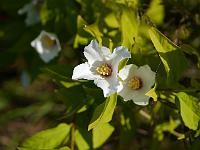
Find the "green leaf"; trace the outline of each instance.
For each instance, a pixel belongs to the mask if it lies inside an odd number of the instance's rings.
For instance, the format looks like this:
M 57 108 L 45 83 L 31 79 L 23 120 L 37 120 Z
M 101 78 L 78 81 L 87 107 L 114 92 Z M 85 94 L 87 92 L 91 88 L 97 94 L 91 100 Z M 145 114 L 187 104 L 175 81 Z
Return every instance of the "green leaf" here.
M 110 137 L 114 130 L 114 127 L 108 123 L 104 123 L 106 124 L 102 124 L 102 125 L 97 127 L 93 129 L 93 148 L 95 148 L 95 149 L 99 147 Z
M 164 137 L 164 132 L 169 132 L 174 135 L 179 139 L 181 139 L 185 137 L 184 134 L 176 132 L 175 130 L 181 123 L 181 121 L 179 120 L 173 120 L 171 117 L 169 121 L 170 122 L 165 122 L 156 126 L 154 130 L 154 138 L 156 138 L 160 141 L 162 141 Z
M 64 147 L 57 149 L 59 150 L 70 150 L 70 148 L 66 146 Z
M 180 104 L 180 112 L 183 120 L 185 124 L 185 126 L 186 126 L 191 129 L 196 130 L 197 130 L 200 119 L 200 102 L 198 98 L 194 97 L 183 92 L 178 92 L 180 93 L 176 93 L 177 98 L 178 97 Z
M 71 116 L 72 115 L 78 111 L 85 105 L 90 101 L 87 98 L 83 88 L 81 85 L 77 85 L 75 86 L 75 85 L 69 88 L 62 88 L 58 90 L 57 94 L 62 101 L 63 99 L 63 101 L 67 107 L 65 117 Z M 79 92 L 80 91 L 82 92 Z
M 89 40 L 90 34 L 85 31 L 84 28 L 87 24 L 87 23 L 79 14 L 77 17 L 77 32 L 74 42 L 74 48 L 78 48 L 79 44 L 84 45 L 86 45 L 87 44 Z
M 84 28 L 84 30 L 91 34 L 93 37 L 97 39 L 101 46 L 102 42 L 102 39 L 103 35 L 100 30 L 98 26 L 98 21 L 96 22 L 95 23 L 90 25 L 86 25 Z
M 161 24 L 163 23 L 164 15 L 164 5 L 162 4 L 162 0 L 152 0 L 150 4 L 150 6 L 147 11 L 146 14 L 151 18 L 153 22 L 157 24 Z
M 115 13 L 111 13 L 107 15 L 104 20 L 107 25 L 112 28 L 118 28 L 119 27 L 119 23 L 116 17 Z
M 51 150 L 58 147 L 59 146 L 64 142 L 66 142 L 65 140 L 68 138 L 70 131 L 71 126 L 67 124 L 61 123 L 63 124 L 59 124 L 57 127 L 50 129 L 45 130 L 38 133 L 37 133 L 31 137 L 24 141 L 24 142 L 21 147 L 23 148 L 32 149 L 42 150 L 43 149 L 51 149 Z
M 121 70 L 127 63 L 129 59 L 127 58 L 125 59 L 124 59 L 121 61 L 120 62 L 118 66 L 118 70 Z
M 197 130 L 194 137 L 197 138 L 199 135 L 200 137 L 200 129 L 198 130 Z
M 122 39 L 122 45 L 128 47 L 130 49 L 131 49 L 135 42 L 136 37 L 137 39 L 138 33 L 138 24 L 136 18 L 135 12 L 130 9 L 124 9 L 122 13 L 121 19 L 121 23 Z
M 82 135 L 85 133 L 84 130 L 83 131 L 84 133 L 81 133 L 80 130 L 76 130 L 75 133 L 75 141 L 77 146 L 79 150 L 86 150 L 90 149 L 91 146 L 90 145 L 87 141 L 87 139 L 84 139 L 86 138 Z M 87 131 L 87 135 L 88 137 L 88 133 Z
M 155 89 L 156 91 L 156 83 L 155 86 L 146 93 L 145 95 L 150 97 L 153 98 L 154 101 L 157 101 L 158 96 L 157 95 Z
M 173 83 L 179 79 L 182 73 L 187 67 L 187 61 L 185 57 L 179 47 L 177 46 L 165 36 L 159 31 L 155 28 L 154 29 L 153 27 L 149 29 L 149 34 L 154 46 L 159 54 L 159 55 L 164 66 L 167 74 L 168 79 L 168 83 Z
M 40 19 L 42 24 L 45 25 L 51 18 L 52 20 L 52 15 L 53 11 L 48 9 L 47 2 L 43 3 L 43 4 L 40 11 Z
M 139 3 L 139 0 L 117 0 L 114 2 L 121 4 L 122 4 L 129 7 L 133 8 L 137 8 Z M 111 2 L 111 4 L 112 4 L 112 3 Z
M 53 149 L 40 149 L 43 150 L 70 150 L 70 148 L 66 146 L 65 147 Z M 40 150 L 37 148 L 26 148 L 18 147 L 18 150 Z
M 72 77 L 73 67 L 69 65 L 64 65 L 58 64 L 60 65 L 55 65 L 49 66 L 46 68 L 42 68 L 42 71 L 48 75 L 49 76 L 57 80 L 58 81 L 71 81 L 72 83 L 71 75 Z
M 200 55 L 198 51 L 198 50 L 187 44 L 182 44 L 181 46 L 181 50 L 182 48 L 184 52 L 190 55 L 195 55 L 196 56 L 198 60 L 197 65 L 199 69 L 200 67 Z
M 107 100 L 103 102 L 103 103 L 98 106 L 97 107 L 94 112 L 92 118 L 88 127 L 88 130 L 90 130 L 98 126 L 102 126 L 101 125 L 109 122 L 110 121 L 111 121 L 114 111 L 117 101 L 117 94 L 114 94 L 112 95 L 106 99 Z
M 72 82 L 60 81 L 60 82 L 64 87 L 69 88 L 73 87 L 74 86 L 80 85 L 80 82 Z

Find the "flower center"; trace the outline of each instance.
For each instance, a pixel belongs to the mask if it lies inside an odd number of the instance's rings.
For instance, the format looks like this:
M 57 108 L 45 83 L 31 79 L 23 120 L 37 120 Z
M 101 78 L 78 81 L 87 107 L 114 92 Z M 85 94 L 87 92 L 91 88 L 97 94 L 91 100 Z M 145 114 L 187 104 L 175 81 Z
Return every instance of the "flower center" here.
M 128 82 L 128 87 L 129 87 L 134 90 L 137 90 L 141 88 L 143 83 L 142 82 L 141 78 L 140 78 L 136 76 L 132 77 Z
M 103 76 L 106 76 L 107 77 L 111 75 L 112 73 L 112 69 L 110 65 L 106 64 L 103 64 L 99 66 L 96 68 L 97 73 Z
M 41 40 L 43 45 L 47 48 L 51 48 L 56 45 L 56 40 L 51 39 L 49 36 L 45 35 L 46 36 L 43 36 Z

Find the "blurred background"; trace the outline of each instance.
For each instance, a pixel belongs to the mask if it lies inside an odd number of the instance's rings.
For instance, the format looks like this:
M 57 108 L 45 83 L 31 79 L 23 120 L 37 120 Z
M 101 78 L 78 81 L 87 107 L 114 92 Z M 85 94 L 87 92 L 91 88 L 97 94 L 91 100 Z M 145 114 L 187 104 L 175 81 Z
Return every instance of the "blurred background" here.
M 136 18 L 141 18 L 145 13 L 149 16 L 144 19 L 146 24 L 155 26 L 176 44 L 184 46 L 186 56 L 189 61 L 190 69 L 186 72 L 181 81 L 186 86 L 190 86 L 190 78 L 194 76 L 196 87 L 199 87 L 199 74 L 193 73 L 198 71 L 195 64 L 200 65 L 199 51 L 200 45 L 200 4 L 199 0 L 151 0 L 115 0 L 40 0 L 1 0 L 0 3 L 0 150 L 14 150 L 28 137 L 41 130 L 54 127 L 61 122 L 71 123 L 74 119 L 74 113 L 81 108 L 79 100 L 91 99 L 87 102 L 88 110 L 82 117 L 86 130 L 93 111 L 96 105 L 92 96 L 85 95 L 82 88 L 78 87 L 66 90 L 57 82 L 60 78 L 71 77 L 72 71 L 74 66 L 84 61 L 83 50 L 85 45 L 88 45 L 91 39 L 102 37 L 102 43 L 106 46 L 113 45 L 113 47 L 120 45 L 123 40 L 121 33 L 123 29 L 120 17 L 122 8 L 133 9 L 136 13 Z M 139 111 L 140 108 L 131 103 L 118 102 L 125 108 L 117 107 L 112 123 L 116 127 L 110 138 L 98 149 L 110 150 L 119 148 L 123 150 L 170 149 L 200 149 L 200 139 L 182 140 L 177 140 L 177 137 L 181 137 L 179 131 L 189 131 L 188 134 L 194 132 L 180 125 L 180 121 L 175 119 L 177 115 L 171 106 L 164 106 L 157 104 Z M 29 44 L 39 35 L 42 30 L 56 34 L 61 44 L 62 49 L 57 57 L 52 60 L 48 63 L 43 62 L 36 50 Z M 131 111 L 125 113 L 124 122 L 129 122 L 129 125 L 123 126 L 123 133 L 119 121 L 121 111 L 129 107 Z M 102 103 L 99 99 L 103 98 L 101 90 L 95 90 L 101 96 L 97 97 L 97 104 Z M 170 132 L 176 128 L 179 125 L 178 132 Z M 135 60 L 138 64 L 142 63 L 139 58 Z M 82 29 L 88 24 L 88 29 Z M 157 64 L 153 66 L 154 70 L 157 68 Z M 92 95 L 92 86 L 89 92 Z M 150 120 L 153 114 L 154 121 Z M 152 112 L 148 115 L 146 112 Z M 112 43 L 108 43 L 111 39 Z

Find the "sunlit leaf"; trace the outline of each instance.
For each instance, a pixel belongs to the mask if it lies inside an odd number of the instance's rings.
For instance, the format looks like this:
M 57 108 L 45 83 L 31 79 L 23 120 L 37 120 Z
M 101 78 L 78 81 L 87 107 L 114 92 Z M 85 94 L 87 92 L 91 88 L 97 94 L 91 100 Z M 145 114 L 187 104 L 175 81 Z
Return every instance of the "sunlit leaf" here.
M 164 15 L 164 5 L 162 3 L 164 2 L 161 0 L 152 0 L 148 9 L 147 10 L 146 14 L 151 18 L 153 22 L 157 24 L 161 24 L 163 23 Z
M 101 125 L 106 123 L 110 121 L 111 121 L 114 111 L 117 101 L 117 96 L 118 95 L 114 94 L 112 95 L 106 99 L 107 100 L 103 102 L 103 103 L 98 106 L 97 107 L 94 112 L 92 118 L 88 127 L 88 130 L 90 130 L 98 126 L 102 126 Z
M 107 25 L 112 28 L 118 28 L 119 27 L 119 23 L 114 13 L 111 13 L 107 15 L 104 20 Z
M 74 48 L 76 48 L 80 45 L 78 44 L 86 45 L 89 41 L 89 37 L 90 37 L 89 33 L 87 33 L 84 29 L 84 28 L 87 24 L 87 23 L 80 15 L 78 16 L 77 17 L 77 32 L 76 36 L 74 40 Z
M 154 138 L 156 138 L 160 141 L 162 141 L 164 137 L 164 132 L 169 132 L 174 135 L 177 136 L 178 139 L 186 137 L 184 135 L 184 134 L 176 132 L 175 129 L 181 124 L 180 120 L 173 120 L 171 117 L 169 121 L 170 122 L 167 122 L 157 125 L 154 130 Z
M 80 82 L 72 82 L 60 81 L 60 82 L 64 87 L 69 88 L 75 86 L 80 85 Z
M 183 120 L 186 126 L 191 129 L 196 130 L 197 130 L 200 119 L 200 102 L 198 98 L 194 97 L 183 92 L 178 92 L 180 93 L 176 93 L 177 98 L 178 97 L 180 104 L 180 112 Z
M 84 28 L 84 30 L 91 34 L 93 37 L 97 39 L 100 45 L 102 44 L 102 39 L 103 35 L 100 30 L 98 26 L 98 21 L 96 22 L 95 23 L 90 25 L 86 25 Z
M 75 135 L 75 141 L 77 146 L 79 150 L 87 150 L 91 148 L 90 144 L 87 142 L 87 138 L 86 140 L 83 134 L 85 133 L 83 130 L 84 133 L 81 133 L 80 130 L 76 130 Z M 88 132 L 87 131 L 86 135 L 89 136 Z
M 196 131 L 195 136 L 196 137 L 200 136 L 200 129 Z
M 47 3 L 46 2 L 44 3 L 43 4 L 40 11 L 40 19 L 42 23 L 42 24 L 46 24 L 52 17 L 52 11 L 47 8 Z
M 139 0 L 117 0 L 116 3 L 123 4 L 130 7 L 135 8 L 138 6 Z
M 177 46 L 165 36 L 159 31 L 155 28 L 153 28 L 153 27 L 149 29 L 149 34 L 154 46 L 159 54 L 160 57 L 165 68 L 168 78 L 168 83 L 171 83 L 178 80 L 180 77 L 182 73 L 187 67 L 187 61 L 180 48 Z
M 18 150 L 44 150 L 44 149 L 32 148 L 26 148 L 18 147 Z M 65 147 L 52 149 L 45 149 L 46 150 L 70 150 L 70 148 L 66 146 Z
M 151 99 L 152 97 L 154 101 L 157 101 L 158 96 L 157 95 L 155 89 L 156 91 L 156 83 L 155 86 L 144 95 L 151 97 Z
M 53 149 L 59 146 L 64 142 L 67 142 L 65 141 L 69 135 L 71 126 L 67 124 L 61 123 L 63 124 L 59 124 L 57 127 L 50 129 L 45 130 L 38 133 L 37 133 L 31 137 L 27 139 L 23 142 L 21 147 L 23 148 L 27 148 L 40 150 L 45 149 Z
M 129 49 L 133 46 L 138 35 L 138 25 L 135 13 L 133 10 L 129 9 L 123 9 L 122 15 L 121 18 L 121 23 L 122 39 L 122 45 L 128 47 Z
M 104 123 L 106 124 L 102 124 L 102 125 L 95 128 L 94 128 L 92 132 L 93 132 L 93 148 L 97 148 L 101 146 L 111 135 L 114 130 L 114 129 L 115 128 L 108 123 Z

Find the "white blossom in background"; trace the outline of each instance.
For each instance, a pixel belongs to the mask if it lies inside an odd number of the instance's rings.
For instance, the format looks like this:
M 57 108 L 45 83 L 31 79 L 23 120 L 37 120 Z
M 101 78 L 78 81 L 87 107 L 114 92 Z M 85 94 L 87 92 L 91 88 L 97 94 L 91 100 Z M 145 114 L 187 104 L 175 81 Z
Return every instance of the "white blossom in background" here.
M 25 22 L 27 26 L 30 26 L 35 24 L 39 22 L 40 20 L 39 14 L 36 8 L 37 2 L 37 0 L 34 0 L 29 3 L 25 4 L 22 8 L 18 10 L 18 14 L 21 15 L 26 14 L 26 17 Z
M 122 69 L 120 70 L 118 75 L 121 78 L 120 85 L 118 88 L 118 94 L 124 98 L 124 101 L 133 100 L 134 103 L 140 105 L 147 105 L 149 102 L 149 97 L 145 95 L 151 88 L 151 87 L 155 82 L 155 74 L 148 65 L 146 65 L 139 67 L 133 64 L 129 64 L 131 65 L 127 65 Z
M 31 46 L 35 48 L 39 54 L 42 60 L 47 63 L 55 57 L 56 57 L 61 49 L 60 43 L 56 35 L 51 33 L 49 33 L 45 31 L 41 31 L 40 35 L 37 38 L 31 42 Z
M 126 47 L 121 46 L 114 49 L 113 54 L 108 48 L 104 47 L 100 47 L 96 41 L 97 40 L 92 40 L 89 45 L 84 48 L 84 55 L 88 61 L 88 62 L 83 63 L 75 67 L 73 71 L 72 79 L 77 80 L 77 79 L 81 79 L 94 80 L 94 83 L 103 90 L 104 97 L 107 97 L 116 92 L 117 92 L 117 87 L 119 86 L 119 82 L 117 74 L 118 72 L 118 66 L 120 61 L 126 58 L 130 58 L 132 56 L 131 55 Z

